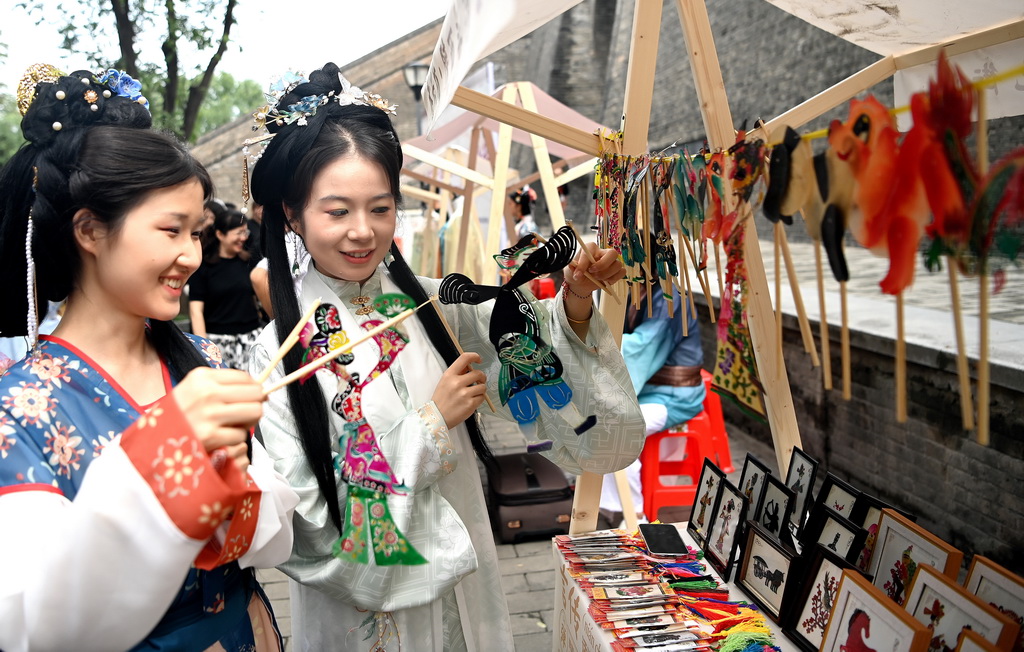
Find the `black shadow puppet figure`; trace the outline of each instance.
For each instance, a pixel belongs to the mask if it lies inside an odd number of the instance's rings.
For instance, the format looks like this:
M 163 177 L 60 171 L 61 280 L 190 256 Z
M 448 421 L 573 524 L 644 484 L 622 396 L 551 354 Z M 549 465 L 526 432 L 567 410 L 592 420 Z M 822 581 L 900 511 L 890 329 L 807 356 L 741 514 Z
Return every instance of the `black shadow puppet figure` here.
M 558 412 L 580 435 L 597 423 L 594 415 L 583 417 L 571 402 L 572 392 L 562 378 L 563 367 L 552 346 L 542 339 L 538 317 L 529 301 L 518 288 L 533 279 L 562 269 L 571 262 L 576 251 L 576 239 L 569 227 L 561 227 L 551 239 L 522 258 L 523 251 L 535 245 L 537 236 L 527 236 L 498 255 L 508 261 L 523 259 L 507 283 L 499 287 L 476 284 L 463 274 L 453 273 L 446 276 L 439 287 L 438 298 L 445 304 L 463 303 L 477 305 L 491 299 L 495 300 L 489 325 L 489 338 L 496 351 L 501 364 L 498 386 L 501 403 L 508 407 L 530 441 L 536 441 L 536 420 L 541 410 L 538 397 L 549 407 Z M 515 267 L 514 262 L 502 266 L 507 269 Z M 531 446 L 532 450 L 542 449 L 546 446 Z

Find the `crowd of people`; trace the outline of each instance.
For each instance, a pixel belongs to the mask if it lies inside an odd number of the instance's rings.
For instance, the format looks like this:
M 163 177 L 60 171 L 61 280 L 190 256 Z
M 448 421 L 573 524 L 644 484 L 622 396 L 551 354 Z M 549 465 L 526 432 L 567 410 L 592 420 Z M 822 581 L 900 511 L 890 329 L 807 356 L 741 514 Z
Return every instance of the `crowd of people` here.
M 155 130 L 136 83 L 119 71 L 65 73 L 35 65 L 18 89 L 25 143 L 0 172 L 0 335 L 26 341 L 26 352 L 0 379 L 0 650 L 281 650 L 274 614 L 252 569 L 279 566 L 291 579 L 292 645 L 295 650 L 513 650 L 511 627 L 476 461 L 492 455 L 473 415 L 489 395 L 503 418 L 513 419 L 496 391 L 503 362 L 492 343 L 491 302 L 445 304 L 402 322 L 405 338 L 373 340 L 309 379 L 268 394 L 256 378 L 267 367 L 271 384 L 300 368 L 312 344 L 291 348 L 278 363 L 274 356 L 314 301 L 323 301 L 306 341 L 335 342 L 383 319 L 377 295 L 400 292 L 420 306 L 438 291 L 440 280 L 414 276 L 393 239 L 402 206 L 399 178 L 403 153 L 385 101 L 354 89 L 331 62 L 311 74 L 280 84 L 265 147 L 251 174 L 254 219 L 215 198 L 210 176 L 179 140 Z M 625 270 L 615 251 L 591 245 L 568 265 L 557 297 L 531 301 L 541 339 L 558 355 L 576 407 L 597 422 L 580 435 L 552 411 L 542 411 L 538 424 L 553 447 L 545 454 L 569 473 L 617 471 L 634 463 L 644 442 L 644 420 L 633 389 L 651 378 L 634 378 L 591 298 L 600 285 L 622 279 Z M 518 225 L 530 225 L 530 190 L 512 196 Z M 50 334 L 40 334 L 47 301 L 61 305 L 63 313 Z M 700 364 L 695 357 L 675 354 L 673 338 L 661 363 Z M 186 286 L 189 333 L 178 328 Z

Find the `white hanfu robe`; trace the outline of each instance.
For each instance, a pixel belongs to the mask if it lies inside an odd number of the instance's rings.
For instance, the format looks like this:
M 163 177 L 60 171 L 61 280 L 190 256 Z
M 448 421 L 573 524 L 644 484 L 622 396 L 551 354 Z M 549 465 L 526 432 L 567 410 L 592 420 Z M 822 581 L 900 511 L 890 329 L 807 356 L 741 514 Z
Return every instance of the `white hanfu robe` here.
M 368 626 L 389 626 L 394 635 L 385 639 L 386 650 L 406 652 L 474 651 L 479 652 L 513 651 L 510 621 L 475 455 L 465 425 L 448 430 L 431 397 L 447 365 L 433 348 L 415 316 L 400 325 L 411 340 L 387 373 L 365 386 L 361 406 L 396 477 L 411 489 L 407 495 L 388 495 L 388 505 L 399 529 L 428 561 L 426 565 L 381 567 L 340 561 L 331 554 L 338 535 L 303 451 L 284 390 L 271 395 L 260 428 L 267 451 L 301 498 L 295 517 L 295 544 L 291 560 L 279 567 L 291 577 L 292 643 L 294 651 L 363 650 L 378 638 L 376 634 L 364 642 Z M 538 431 L 555 444 L 545 455 L 569 473 L 607 473 L 627 467 L 643 449 L 644 423 L 620 352 L 596 310 L 584 343 L 571 331 L 560 296 L 534 304 L 543 337 L 555 347 L 579 413 L 597 416 L 596 426 L 578 436 L 563 417 L 542 405 Z M 327 278 L 311 267 L 301 286 L 300 310 L 319 298 L 338 307 L 347 335 L 358 338 L 359 324 L 370 316 L 356 317 L 351 298 L 399 291 L 383 264 L 363 285 Z M 505 419 L 512 419 L 498 399 L 497 380 L 500 363 L 487 335 L 493 300 L 480 305 L 446 305 L 441 307 L 465 351 L 481 354 L 489 395 Z M 252 369 L 262 369 L 279 346 L 273 323 L 261 335 L 251 354 Z M 348 370 L 364 377 L 380 358 L 375 342 L 358 346 Z M 338 381 L 329 371 L 316 374 L 328 402 L 337 394 Z M 330 411 L 330 439 L 335 453 L 341 453 L 338 442 L 345 421 Z M 440 280 L 419 279 L 428 293 L 436 293 Z M 344 511 L 346 488 L 338 473 L 338 499 Z M 280 365 L 271 379 L 284 375 Z

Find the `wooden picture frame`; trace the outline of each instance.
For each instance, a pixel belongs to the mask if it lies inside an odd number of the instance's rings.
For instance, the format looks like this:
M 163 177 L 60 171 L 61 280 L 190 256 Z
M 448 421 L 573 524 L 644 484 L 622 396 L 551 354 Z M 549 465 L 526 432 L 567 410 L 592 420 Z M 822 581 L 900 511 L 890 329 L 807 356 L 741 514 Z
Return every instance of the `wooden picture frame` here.
M 867 536 L 863 547 L 855 563 L 858 569 L 863 573 L 868 573 L 877 535 L 879 522 L 882 510 L 887 508 L 895 509 L 893 506 L 872 495 L 861 493 L 857 500 L 849 517 L 851 521 L 859 525 L 867 531 Z M 903 510 L 896 510 L 910 521 L 916 522 L 916 517 Z
M 960 634 L 955 648 L 955 652 L 1000 652 L 999 648 L 985 639 L 978 633 L 968 629 L 964 629 Z
M 820 647 L 837 594 L 843 571 L 855 568 L 850 562 L 820 545 L 816 545 L 809 551 L 803 575 L 796 584 L 799 590 L 794 592 L 783 625 L 783 633 L 800 648 L 806 652 L 816 652 Z
M 862 492 L 830 472 L 828 472 L 815 502 L 815 506 L 822 505 L 829 508 L 845 518 L 850 518 L 856 503 Z
M 792 489 L 796 495 L 793 509 L 791 513 L 791 522 L 795 523 L 798 529 L 802 529 L 806 514 L 812 501 L 813 489 L 818 463 L 798 447 L 794 445 L 785 484 Z
M 862 646 L 854 649 L 863 649 L 863 640 L 868 637 L 872 650 L 898 650 L 902 652 L 923 652 L 927 650 L 930 638 L 928 628 L 919 622 L 855 570 L 848 569 L 843 572 L 837 592 L 835 604 L 827 625 L 820 648 L 820 652 L 839 652 L 855 641 L 862 642 Z
M 717 499 L 721 484 L 727 479 L 723 471 L 709 459 L 705 458 L 697 484 L 697 490 L 691 510 L 689 522 L 687 524 L 687 531 L 699 548 L 703 548 L 711 518 L 717 506 Z
M 740 542 L 739 532 L 740 524 L 746 520 L 746 498 L 738 488 L 726 479 L 723 479 L 719 487 L 719 494 L 715 510 L 709 526 L 703 548 L 706 560 L 716 569 L 724 582 L 728 581 L 730 576 L 736 549 Z
M 1015 652 L 1024 651 L 1024 579 L 986 557 L 976 554 L 972 559 L 964 585 L 965 589 L 1019 624 L 1021 631 L 1013 648 Z
M 918 568 L 903 604 L 906 611 L 931 630 L 932 646 L 952 647 L 963 629 L 970 628 L 1001 649 L 1009 650 L 1018 637 L 1020 625 L 964 588 L 953 579 L 929 565 L 923 565 Z
M 776 623 L 780 623 L 785 613 L 787 598 L 797 587 L 799 577 L 795 580 L 793 574 L 795 570 L 799 576 L 799 559 L 793 552 L 783 547 L 777 539 L 763 529 L 753 519 L 746 522 L 746 534 L 742 557 L 737 569 L 735 582 L 761 609 L 764 614 Z
M 751 515 L 758 512 L 761 502 L 767 477 L 772 474 L 767 465 L 754 455 L 748 452 L 746 455 L 740 479 L 739 488 L 748 501 L 748 510 Z
M 853 564 L 861 552 L 868 534 L 866 530 L 823 504 L 819 503 L 814 508 L 801 534 L 801 541 L 804 548 L 808 549 L 818 544 L 849 561 Z
M 874 552 L 871 559 L 870 572 L 875 586 L 882 590 L 896 603 L 902 603 L 917 568 L 925 564 L 935 567 L 951 578 L 956 578 L 963 558 L 961 551 L 892 509 L 882 509 Z
M 768 475 L 765 480 L 761 504 L 754 514 L 754 520 L 773 537 L 782 542 L 788 540 L 787 525 L 790 521 L 790 516 L 795 500 L 795 494 L 778 476 Z

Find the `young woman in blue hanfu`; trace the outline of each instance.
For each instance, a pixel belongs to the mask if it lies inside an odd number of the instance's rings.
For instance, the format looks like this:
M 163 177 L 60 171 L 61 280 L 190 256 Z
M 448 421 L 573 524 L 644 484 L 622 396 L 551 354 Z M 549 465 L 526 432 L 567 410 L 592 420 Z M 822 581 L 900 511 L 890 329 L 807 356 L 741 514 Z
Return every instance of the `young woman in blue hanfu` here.
M 187 338 L 171 321 L 177 315 L 182 287 L 200 263 L 199 226 L 212 185 L 208 174 L 180 142 L 149 129 L 151 120 L 136 81 L 114 70 L 98 76 L 82 70 L 66 76 L 49 66 L 34 65 L 17 89 L 25 143 L 0 174 L 0 335 L 28 336 L 30 352 L 0 377 L 0 648 L 7 652 L 47 650 L 281 650 L 271 606 L 254 579 L 253 566 L 272 566 L 288 558 L 292 544 L 291 518 L 297 498 L 256 441 L 248 444 L 249 431 L 262 414 L 263 389 L 243 371 L 222 369 L 216 347 L 203 340 Z M 51 335 L 37 337 L 36 310 L 48 300 L 67 300 L 61 323 Z

